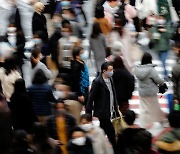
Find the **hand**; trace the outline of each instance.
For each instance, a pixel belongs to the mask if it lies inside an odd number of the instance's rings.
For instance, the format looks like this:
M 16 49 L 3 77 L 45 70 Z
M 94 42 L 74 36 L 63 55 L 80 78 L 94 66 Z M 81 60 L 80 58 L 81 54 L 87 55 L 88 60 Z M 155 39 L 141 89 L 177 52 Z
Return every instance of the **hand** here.
M 178 100 L 174 100 L 174 104 L 179 104 L 179 101 Z
M 63 145 L 64 144 L 60 141 L 59 140 L 55 140 L 53 139 L 54 144 L 57 146 Z
M 84 103 L 84 96 L 78 96 L 78 101 L 81 101 L 79 102 Z
M 165 32 L 168 31 L 164 28 L 160 28 L 159 31 L 161 32 Z

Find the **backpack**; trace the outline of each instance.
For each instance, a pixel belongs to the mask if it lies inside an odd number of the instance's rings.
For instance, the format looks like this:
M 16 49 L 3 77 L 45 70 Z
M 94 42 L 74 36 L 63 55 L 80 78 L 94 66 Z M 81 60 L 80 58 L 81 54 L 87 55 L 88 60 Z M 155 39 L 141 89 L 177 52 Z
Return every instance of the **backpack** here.
M 121 20 L 122 22 L 123 27 L 127 22 L 127 20 L 125 16 L 125 8 L 126 4 L 124 3 L 122 3 L 119 7 L 119 8 L 116 13 Z

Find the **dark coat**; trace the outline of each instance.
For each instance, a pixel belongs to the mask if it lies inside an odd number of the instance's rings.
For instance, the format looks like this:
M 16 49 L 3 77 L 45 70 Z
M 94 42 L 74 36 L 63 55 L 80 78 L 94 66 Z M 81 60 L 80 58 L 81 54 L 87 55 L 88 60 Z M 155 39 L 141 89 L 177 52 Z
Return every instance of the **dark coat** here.
M 71 66 L 72 80 L 71 79 L 72 83 L 72 90 L 73 92 L 77 92 L 78 96 L 82 96 L 82 94 L 80 88 L 81 73 L 81 71 L 84 71 L 84 65 L 76 60 L 72 60 L 71 62 Z
M 92 143 L 90 139 L 88 138 L 86 138 L 86 144 L 83 146 L 79 146 L 75 145 L 70 141 L 67 147 L 68 151 L 68 154 L 93 154 L 94 153 L 93 150 Z
M 136 146 L 135 135 L 140 131 L 144 129 L 140 128 L 128 128 L 124 130 L 123 131 L 123 132 L 118 135 L 117 148 L 117 153 L 128 154 L 128 152 L 132 152 L 132 154 L 134 149 L 135 151 Z
M 57 131 L 56 116 L 54 115 L 52 116 L 50 116 L 47 120 L 47 124 L 46 122 L 47 126 L 47 129 L 49 136 L 53 138 L 54 139 L 58 140 L 59 139 L 58 136 Z M 73 129 L 75 128 L 76 124 L 75 118 L 69 114 L 66 114 L 65 117 L 66 126 L 68 141 L 71 137 L 71 134 Z
M 49 115 L 51 114 L 51 110 L 52 110 L 50 102 L 56 102 L 56 100 L 53 95 L 52 90 L 50 85 L 46 84 L 33 84 L 32 86 L 28 88 L 28 92 L 33 102 L 33 104 L 34 110 L 36 115 L 40 115 L 42 116 Z
M 37 31 L 42 31 L 44 34 L 44 36 L 47 40 L 48 38 L 48 34 L 47 30 L 46 19 L 44 15 L 42 13 L 41 15 L 35 12 L 34 12 L 32 20 L 32 30 L 34 35 Z
M 132 96 L 132 92 L 134 91 L 135 83 L 134 76 L 129 73 L 128 70 L 124 69 L 121 69 L 114 71 L 113 78 L 112 76 L 114 84 L 117 96 L 118 105 L 119 105 L 123 102 L 127 102 Z
M 94 110 L 94 116 L 100 118 L 105 119 L 109 119 L 111 118 L 110 105 L 110 93 L 108 88 L 103 78 L 101 73 L 96 79 L 95 78 L 92 84 L 92 87 L 90 91 L 89 97 L 87 102 L 86 111 L 87 113 L 92 114 L 92 110 Z M 114 107 L 116 112 L 118 113 L 117 110 L 117 103 L 115 90 L 113 82 L 113 81 L 110 77 L 110 79 L 112 86 L 114 97 Z M 94 101 L 94 106 L 93 104 Z
M 176 100 L 180 101 L 180 58 L 178 58 L 176 65 L 173 66 L 172 75 L 173 87 L 174 93 L 173 98 L 174 96 L 174 100 Z
M 28 93 L 24 92 L 25 93 L 14 93 L 11 98 L 9 104 L 9 106 L 11 111 L 12 117 L 13 128 L 16 130 L 18 129 L 22 129 L 28 132 L 28 133 L 32 132 L 33 123 L 38 120 L 37 119 L 35 116 L 33 109 L 33 105 L 31 100 L 29 96 L 28 97 Z

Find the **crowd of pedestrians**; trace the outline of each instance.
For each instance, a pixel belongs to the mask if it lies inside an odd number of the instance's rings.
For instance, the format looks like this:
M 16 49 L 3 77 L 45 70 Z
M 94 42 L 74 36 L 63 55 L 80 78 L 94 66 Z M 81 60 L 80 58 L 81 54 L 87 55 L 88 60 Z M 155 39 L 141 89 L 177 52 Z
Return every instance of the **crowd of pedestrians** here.
M 88 19 L 84 6 L 85 0 L 45 0 L 41 1 L 35 0 L 0 0 L 0 154 L 122 154 L 150 154 L 165 153 L 180 154 L 180 148 L 180 25 L 180 0 L 93 0 L 92 19 Z M 158 96 L 159 90 L 167 81 L 173 83 L 173 91 L 172 108 L 169 114 L 163 112 L 160 107 Z M 152 142 L 155 137 L 147 130 L 155 121 L 163 126 L 168 118 L 169 127 L 167 132 L 163 132 L 156 142 Z M 138 116 L 134 111 L 130 110 L 129 101 L 132 97 L 136 82 L 137 81 L 140 104 Z M 137 43 L 141 49 L 149 49 L 144 51 L 139 65 L 134 66 L 133 47 Z M 166 61 L 170 52 L 176 56 L 178 62 L 172 67 L 172 72 L 167 72 Z M 157 55 L 163 66 L 163 75 L 159 75 L 153 62 L 153 54 Z M 93 82 L 90 82 L 89 66 L 87 61 L 94 59 L 96 71 Z M 113 119 L 120 116 L 125 124 L 117 134 Z M 86 49 L 83 44 L 84 40 L 88 40 L 89 45 Z M 91 29 L 91 34 L 87 35 L 87 29 Z M 138 125 L 134 123 L 138 118 Z M 143 34 L 144 38 L 139 39 Z

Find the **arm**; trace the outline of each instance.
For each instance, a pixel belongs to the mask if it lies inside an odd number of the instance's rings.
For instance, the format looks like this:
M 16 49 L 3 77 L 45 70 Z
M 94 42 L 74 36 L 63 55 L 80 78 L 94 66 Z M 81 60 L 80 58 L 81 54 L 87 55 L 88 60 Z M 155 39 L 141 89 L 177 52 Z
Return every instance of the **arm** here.
M 106 18 L 105 17 L 106 23 L 106 27 L 109 33 L 110 32 L 111 32 L 112 27 L 111 26 Z
M 41 70 L 42 69 L 44 73 L 47 78 L 47 79 L 51 79 L 53 77 L 52 72 L 45 66 L 47 65 L 42 64 L 41 66 Z
M 92 85 L 89 96 L 86 107 L 86 113 L 93 115 L 92 114 L 93 106 L 94 98 L 99 97 L 97 95 L 98 89 L 98 85 L 95 81 L 95 79 L 92 84 Z
M 77 91 L 78 96 L 82 96 L 82 93 L 81 92 L 79 83 L 80 83 L 81 69 L 78 65 L 78 64 L 72 62 L 71 65 L 72 74 L 73 84 L 74 89 Z
M 164 82 L 164 80 L 160 78 L 156 70 L 153 68 L 151 71 L 151 77 L 153 81 L 157 84 L 163 84 Z

